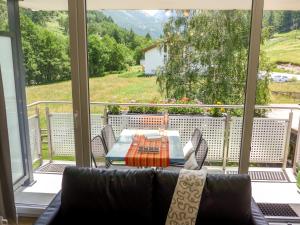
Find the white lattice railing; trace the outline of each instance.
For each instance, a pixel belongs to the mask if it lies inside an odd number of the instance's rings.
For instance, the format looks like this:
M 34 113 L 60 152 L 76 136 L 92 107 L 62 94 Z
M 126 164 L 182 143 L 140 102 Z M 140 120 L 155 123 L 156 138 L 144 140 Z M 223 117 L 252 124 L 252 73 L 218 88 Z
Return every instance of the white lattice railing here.
M 122 115 L 108 115 L 108 122 L 112 127 L 115 133 L 116 137 L 119 137 L 120 134 L 123 129 L 157 129 L 162 128 L 163 124 L 163 119 L 165 118 L 161 115 L 145 115 L 147 114 L 139 115 L 134 114 L 130 115 L 124 115 L 126 114 Z
M 169 128 L 179 130 L 182 137 L 182 145 L 186 142 L 190 136 L 193 128 L 198 126 L 203 132 L 204 137 L 208 142 L 209 146 L 208 161 L 221 161 L 223 155 L 223 165 L 225 168 L 227 162 L 238 162 L 241 137 L 241 118 L 233 118 L 229 121 L 225 118 L 211 118 L 207 116 L 197 116 L 183 115 L 181 116 L 170 116 Z M 255 109 L 273 110 L 285 110 L 290 111 L 289 120 L 282 120 L 263 118 L 255 118 L 252 143 L 251 162 L 282 163 L 283 159 L 283 167 L 285 167 L 289 150 L 289 138 L 291 130 L 291 124 L 293 115 L 292 111 L 300 110 L 300 106 L 274 105 L 263 106 L 256 104 Z M 188 104 L 169 104 L 161 103 L 157 104 L 141 103 L 121 103 L 99 102 L 91 102 L 91 106 L 105 109 L 104 112 L 105 123 L 111 124 L 117 137 L 124 128 L 144 128 L 141 125 L 142 118 L 146 115 L 122 115 L 115 116 L 111 115 L 107 116 L 106 112 L 107 107 L 113 105 L 117 105 L 125 109 L 131 106 L 152 107 L 158 107 L 165 110 L 170 107 L 188 108 L 193 107 L 205 109 L 217 108 L 234 109 L 243 109 L 244 105 L 210 105 Z M 72 113 L 48 113 L 47 121 L 49 121 L 48 132 L 48 148 L 53 151 L 55 155 L 70 156 L 74 156 L 74 131 Z M 30 110 L 34 107 L 38 110 L 44 104 L 46 112 L 50 105 L 71 105 L 72 101 L 38 101 L 27 106 Z M 92 115 L 92 135 L 99 134 L 103 123 L 100 115 Z M 37 160 L 35 136 L 35 132 L 33 122 L 29 120 L 31 145 L 33 159 Z M 300 164 L 300 124 L 299 126 L 294 161 L 294 168 L 297 163 Z M 157 129 L 157 127 L 147 127 L 149 128 Z
M 208 144 L 209 152 L 208 150 L 207 161 L 222 161 L 223 159 L 224 138 L 225 130 L 225 125 L 226 117 L 217 117 L 195 116 L 184 116 L 176 115 L 174 116 L 169 116 L 169 128 L 172 129 L 179 130 L 180 135 L 181 139 L 183 145 L 187 143 L 191 136 L 195 128 L 199 128 L 202 132 L 204 137 Z
M 225 130 L 225 117 L 218 118 L 214 117 L 196 116 L 183 116 L 178 115 L 169 117 L 168 129 L 178 130 L 180 134 L 181 138 L 182 145 L 186 144 L 190 138 L 195 128 L 199 128 L 203 133 L 203 137 L 207 140 L 209 147 L 208 158 L 207 156 L 208 161 L 222 161 L 223 159 L 224 136 Z M 156 121 L 145 124 L 143 118 L 150 118 L 154 115 L 108 115 L 108 123 L 112 126 L 117 138 L 122 130 L 127 128 L 142 129 L 159 129 L 162 125 L 159 123 L 155 123 Z
M 283 163 L 286 144 L 288 127 L 288 120 L 284 119 L 257 118 L 254 118 L 252 140 L 251 150 L 250 157 L 250 162 L 261 163 Z M 235 162 L 239 161 L 240 150 L 242 130 L 242 118 L 238 117 L 231 118 L 230 127 L 228 154 L 228 161 Z
M 34 115 L 34 116 L 28 118 L 29 134 L 30 147 L 32 160 L 33 163 L 41 159 L 41 136 L 39 124 L 39 117 L 38 115 Z
M 169 120 L 168 129 L 174 129 L 179 130 L 183 146 L 189 139 L 194 129 L 198 128 L 203 132 L 203 137 L 207 140 L 209 147 L 207 161 L 218 161 L 227 160 L 231 162 L 238 162 L 239 157 L 242 127 L 242 118 L 236 117 L 231 118 L 229 127 L 228 146 L 228 155 L 224 157 L 226 124 L 226 117 L 187 116 L 175 115 L 177 116 L 169 116 Z M 254 118 L 252 146 L 251 157 L 250 162 L 271 163 L 282 163 L 284 158 L 284 154 L 287 138 L 288 120 L 273 119 L 267 118 Z M 51 140 L 51 149 L 53 155 L 62 156 L 74 156 L 74 131 L 73 118 L 71 113 L 53 113 L 49 115 Z M 108 115 L 108 123 L 112 126 L 117 138 L 122 130 L 127 128 L 144 129 L 158 129 L 162 125 L 154 123 L 144 123 L 145 115 Z M 100 134 L 103 123 L 103 118 L 99 115 L 91 115 L 91 125 L 92 137 Z M 149 114 L 145 117 L 151 117 Z
M 52 156 L 74 156 L 75 154 L 74 128 L 73 117 L 72 113 L 52 113 L 48 115 L 50 133 L 50 137 L 48 141 L 50 144 L 50 149 Z M 101 115 L 91 114 L 91 136 L 93 137 L 97 135 L 101 134 L 101 130 L 103 127 L 103 119 Z

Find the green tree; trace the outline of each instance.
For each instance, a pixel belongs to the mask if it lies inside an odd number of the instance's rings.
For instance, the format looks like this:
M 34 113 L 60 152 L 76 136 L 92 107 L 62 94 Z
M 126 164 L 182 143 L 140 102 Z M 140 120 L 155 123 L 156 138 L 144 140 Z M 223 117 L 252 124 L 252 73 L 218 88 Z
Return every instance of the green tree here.
M 106 34 L 102 39 L 97 35 L 90 35 L 89 38 L 88 54 L 89 62 L 89 70 L 90 76 L 101 76 L 104 72 L 109 71 L 118 71 L 123 70 L 135 63 L 133 57 L 133 52 L 123 44 L 118 44 L 115 39 L 110 37 Z
M 134 64 L 133 55 L 132 51 L 123 44 L 118 44 L 115 39 L 111 38 L 107 35 L 103 37 L 103 41 L 110 51 L 109 58 L 106 69 L 106 71 L 117 71 L 124 70 L 127 66 L 132 65 Z
M 27 85 L 46 83 L 70 79 L 69 46 L 69 35 L 68 16 L 67 12 L 61 12 L 33 11 L 26 9 L 20 9 L 21 21 L 22 41 L 26 73 L 26 81 Z M 88 48 L 89 72 L 90 76 L 101 76 L 108 71 L 117 71 L 126 69 L 127 67 L 138 63 L 141 56 L 141 49 L 152 41 L 142 36 L 137 35 L 133 32 L 120 27 L 114 23 L 111 17 L 107 17 L 101 11 L 89 11 L 87 15 L 88 35 Z M 6 10 L 6 2 L 0 0 L 0 28 L 4 26 L 4 22 Z
M 31 19 L 24 15 L 21 15 L 22 48 L 23 47 L 25 65 L 26 73 L 26 81 L 27 85 L 36 84 L 47 83 L 57 81 L 70 79 L 70 63 L 68 53 L 68 38 L 67 38 L 59 33 L 50 32 L 45 28 L 35 24 L 31 20 Z
M 293 25 L 293 29 L 300 29 L 300 12 L 298 11 L 294 11 L 296 12 L 292 12 Z
M 213 104 L 219 101 L 226 104 L 240 104 L 244 102 L 244 89 L 246 81 L 248 51 L 250 28 L 250 13 L 242 11 L 203 11 L 195 10 L 190 12 L 189 17 L 185 17 L 181 11 L 177 11 L 176 16 L 171 18 L 164 28 L 164 37 L 166 41 L 163 45 L 167 46 L 168 57 L 164 67 L 159 70 L 157 80 L 162 92 L 169 98 L 179 99 L 183 97 L 187 97 L 192 99 L 196 98 L 207 104 Z M 262 90 L 264 94 L 258 95 L 267 101 L 268 88 Z M 261 80 L 259 82 L 267 82 L 268 78 Z
M 57 19 L 58 23 L 62 30 L 65 35 L 68 35 L 69 33 L 69 18 L 67 13 L 61 13 L 58 17 Z
M 109 59 L 110 55 L 110 51 L 107 46 L 103 42 L 99 36 L 95 35 L 90 35 L 88 41 L 88 56 L 89 70 L 89 74 L 91 77 L 96 76 L 101 76 L 105 72 Z
M 7 2 L 2 0 L 0 0 L 0 31 L 7 31 L 8 29 L 8 23 L 7 6 Z
M 281 24 L 280 25 L 280 31 L 283 32 L 287 32 L 292 30 L 293 24 L 293 16 L 291 11 L 283 11 Z
M 50 22 L 54 20 L 58 17 L 60 13 L 55 11 L 34 11 L 27 9 L 22 9 L 22 15 L 25 15 L 30 18 L 33 23 L 38 25 L 45 26 L 47 22 Z

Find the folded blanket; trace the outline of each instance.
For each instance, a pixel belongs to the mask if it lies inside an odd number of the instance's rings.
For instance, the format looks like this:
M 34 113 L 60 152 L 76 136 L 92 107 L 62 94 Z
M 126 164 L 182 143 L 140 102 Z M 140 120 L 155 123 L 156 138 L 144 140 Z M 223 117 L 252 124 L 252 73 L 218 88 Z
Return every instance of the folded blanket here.
M 190 170 L 182 169 L 179 174 L 178 180 L 176 185 L 167 217 L 165 225 L 195 225 L 203 189 L 205 184 L 207 171 L 204 167 L 203 169 L 199 170 Z

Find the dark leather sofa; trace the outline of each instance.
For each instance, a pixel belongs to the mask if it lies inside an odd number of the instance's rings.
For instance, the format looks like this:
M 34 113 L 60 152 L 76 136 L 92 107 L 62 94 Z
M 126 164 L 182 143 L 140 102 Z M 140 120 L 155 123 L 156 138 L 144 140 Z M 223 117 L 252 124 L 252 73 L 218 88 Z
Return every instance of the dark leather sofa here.
M 132 225 L 164 225 L 178 176 L 178 172 L 172 171 L 147 169 L 141 170 L 106 170 L 70 167 L 65 169 L 62 185 L 62 190 L 36 222 L 35 225 L 50 225 L 75 224 L 86 225 L 90 224 L 109 225 L 125 224 Z M 251 183 L 248 175 L 207 175 L 206 184 L 204 188 L 196 224 L 203 225 L 215 225 L 219 224 L 238 225 L 268 225 L 257 205 L 251 197 Z

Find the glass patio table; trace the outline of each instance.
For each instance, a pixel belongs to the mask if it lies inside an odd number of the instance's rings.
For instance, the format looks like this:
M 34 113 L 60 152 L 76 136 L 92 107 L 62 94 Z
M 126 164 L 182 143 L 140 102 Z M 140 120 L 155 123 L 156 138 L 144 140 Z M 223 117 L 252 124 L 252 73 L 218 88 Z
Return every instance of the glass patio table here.
M 113 146 L 106 156 L 107 159 L 111 161 L 124 161 L 133 139 L 133 136 L 137 134 L 142 135 L 149 137 L 153 136 L 154 137 L 160 135 L 160 134 L 159 130 L 151 130 L 129 129 L 124 129 L 121 133 L 117 141 Z M 179 133 L 177 130 L 164 130 L 164 134 L 168 137 L 169 143 L 169 153 L 170 165 L 175 164 L 184 165 L 185 161 L 183 153 L 182 146 Z

